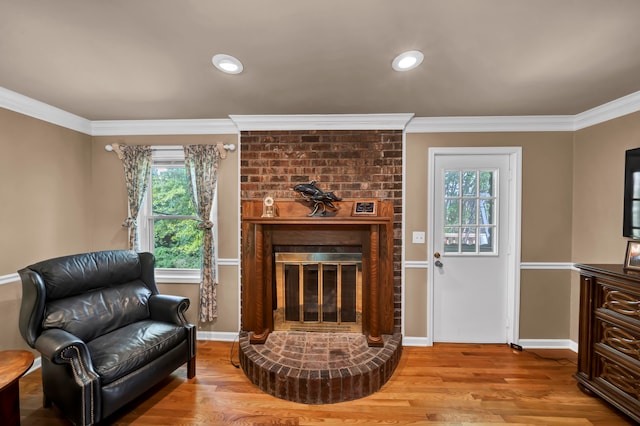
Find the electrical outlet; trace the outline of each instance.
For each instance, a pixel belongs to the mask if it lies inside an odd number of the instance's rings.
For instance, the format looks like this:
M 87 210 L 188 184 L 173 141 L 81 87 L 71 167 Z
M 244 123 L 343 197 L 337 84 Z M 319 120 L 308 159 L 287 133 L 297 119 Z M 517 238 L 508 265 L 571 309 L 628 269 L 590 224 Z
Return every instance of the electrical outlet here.
M 415 231 L 414 231 L 412 235 L 412 242 L 415 244 L 424 244 L 425 242 L 425 232 Z

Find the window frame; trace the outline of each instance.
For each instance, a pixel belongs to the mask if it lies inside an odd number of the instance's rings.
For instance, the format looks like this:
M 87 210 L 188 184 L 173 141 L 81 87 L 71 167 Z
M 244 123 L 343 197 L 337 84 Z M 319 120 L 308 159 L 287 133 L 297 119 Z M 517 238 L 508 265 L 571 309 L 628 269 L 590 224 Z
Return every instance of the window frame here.
M 490 251 L 482 251 L 476 239 L 475 251 L 466 251 L 462 250 L 462 245 L 459 241 L 457 251 L 449 251 L 443 250 L 442 256 L 469 257 L 493 257 L 499 255 L 499 205 L 500 201 L 499 196 L 499 169 L 493 168 L 484 168 L 471 168 L 449 169 L 443 170 L 444 175 L 448 172 L 455 172 L 459 174 L 460 184 L 460 193 L 456 196 L 446 196 L 446 190 L 443 191 L 443 208 L 446 208 L 446 200 L 456 200 L 459 206 L 458 211 L 458 219 L 457 224 L 451 225 L 446 225 L 446 211 L 443 216 L 444 221 L 443 226 L 443 236 L 448 228 L 459 228 L 459 238 L 462 238 L 462 230 L 465 228 L 474 228 L 478 231 L 481 227 L 494 229 L 493 242 L 493 249 Z M 489 224 L 479 224 L 480 204 L 487 200 L 493 200 L 494 218 L 493 223 Z M 491 172 L 492 176 L 494 191 L 493 195 L 483 195 L 480 191 L 480 174 L 483 172 Z M 475 219 L 475 223 L 471 224 L 463 224 L 463 206 L 465 200 L 473 200 L 476 206 Z M 475 194 L 464 194 L 462 182 L 463 176 L 465 172 L 474 172 L 476 176 Z
M 154 220 L 171 218 L 180 219 L 193 219 L 198 220 L 197 216 L 175 215 L 163 215 L 161 216 L 153 215 L 152 208 L 152 194 L 153 194 L 151 177 L 149 176 L 147 188 L 140 210 L 138 218 L 138 235 L 141 251 L 145 251 L 154 253 Z M 180 145 L 164 145 L 162 146 L 152 146 L 152 156 L 150 172 L 152 168 L 160 165 L 185 167 L 184 148 Z M 155 273 L 156 281 L 160 283 L 200 283 L 201 279 L 201 268 L 155 268 Z M 217 191 L 216 191 L 210 217 L 213 223 L 214 243 L 217 254 L 217 220 L 213 219 L 217 217 Z

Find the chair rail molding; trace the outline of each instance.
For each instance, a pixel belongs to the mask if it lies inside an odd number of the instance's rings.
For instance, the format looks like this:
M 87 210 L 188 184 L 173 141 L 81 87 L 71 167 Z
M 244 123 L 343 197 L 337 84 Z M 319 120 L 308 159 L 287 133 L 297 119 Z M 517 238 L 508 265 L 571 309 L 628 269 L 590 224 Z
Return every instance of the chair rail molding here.
M 21 281 L 18 273 L 11 273 L 13 274 L 4 275 L 0 276 L 0 285 L 8 284 Z
M 520 270 L 573 270 L 578 271 L 573 262 L 520 262 Z M 403 263 L 405 269 L 426 269 L 430 267 L 430 261 L 425 261 L 405 260 Z

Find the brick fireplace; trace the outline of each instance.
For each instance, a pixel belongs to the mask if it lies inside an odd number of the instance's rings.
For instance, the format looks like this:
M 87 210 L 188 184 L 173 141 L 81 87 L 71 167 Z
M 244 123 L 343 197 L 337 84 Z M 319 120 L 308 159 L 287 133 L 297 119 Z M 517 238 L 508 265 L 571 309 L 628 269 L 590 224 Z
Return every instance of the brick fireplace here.
M 240 141 L 240 182 L 241 201 L 260 200 L 269 195 L 276 200 L 291 200 L 296 197 L 291 188 L 298 183 L 307 183 L 316 179 L 318 187 L 325 191 L 334 191 L 341 197 L 347 199 L 377 199 L 390 201 L 393 205 L 393 282 L 394 304 L 394 332 L 401 333 L 401 311 L 402 189 L 402 148 L 403 130 L 309 130 L 305 131 L 242 131 Z
M 389 379 L 399 360 L 401 351 L 400 262 L 401 257 L 402 131 L 275 131 L 241 132 L 242 262 L 241 364 L 247 377 L 266 392 L 282 398 L 305 403 L 331 403 L 362 397 L 376 391 Z M 333 191 L 344 200 L 337 203 L 339 209 L 326 217 L 307 217 L 310 209 L 291 188 L 299 183 L 307 183 L 313 180 L 323 191 Z M 280 316 L 284 315 L 284 291 L 275 284 L 292 249 L 312 258 L 329 256 L 330 261 L 305 268 L 289 263 L 291 302 L 287 324 L 283 328 Z M 351 214 L 357 200 L 374 200 L 378 208 L 373 216 Z M 262 201 L 265 196 L 274 197 L 279 214 L 273 218 L 262 218 Z M 342 262 L 332 257 L 339 252 L 356 253 L 359 260 L 354 262 L 347 255 Z M 307 314 L 294 302 L 297 297 L 301 303 L 307 298 L 312 306 Z M 307 275 L 313 284 L 307 291 L 296 276 L 298 272 L 301 280 Z M 325 273 L 329 278 L 326 284 L 315 284 Z M 361 283 L 353 289 L 349 287 L 352 277 Z

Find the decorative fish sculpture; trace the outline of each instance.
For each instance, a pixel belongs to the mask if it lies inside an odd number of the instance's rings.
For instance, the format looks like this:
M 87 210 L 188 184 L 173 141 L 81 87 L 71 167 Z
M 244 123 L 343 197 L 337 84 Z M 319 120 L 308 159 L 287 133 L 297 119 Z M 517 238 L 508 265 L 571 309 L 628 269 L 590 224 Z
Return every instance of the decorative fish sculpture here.
M 343 199 L 335 195 L 333 191 L 325 192 L 316 187 L 316 181 L 314 180 L 307 184 L 298 184 L 292 190 L 298 192 L 308 203 L 313 203 L 313 207 L 312 212 L 307 216 L 313 216 L 317 214 L 324 216 L 327 212 L 327 208 L 334 210 L 339 209 L 332 203 L 335 201 L 340 201 Z

